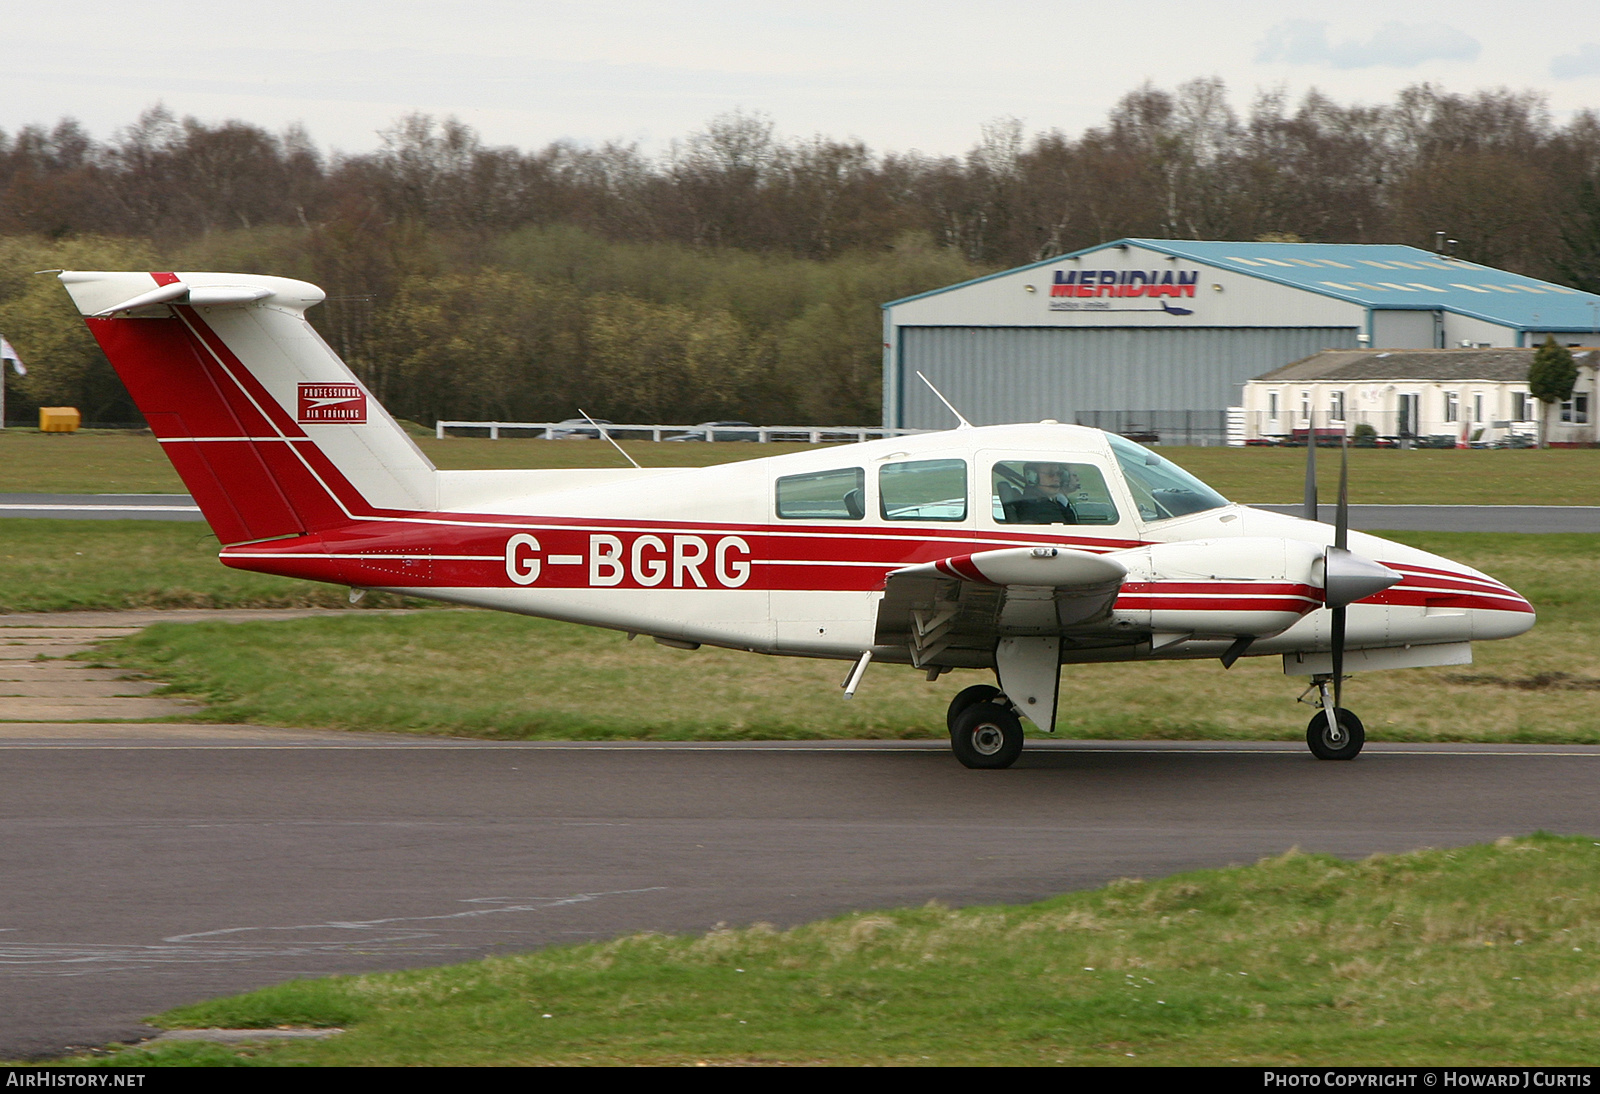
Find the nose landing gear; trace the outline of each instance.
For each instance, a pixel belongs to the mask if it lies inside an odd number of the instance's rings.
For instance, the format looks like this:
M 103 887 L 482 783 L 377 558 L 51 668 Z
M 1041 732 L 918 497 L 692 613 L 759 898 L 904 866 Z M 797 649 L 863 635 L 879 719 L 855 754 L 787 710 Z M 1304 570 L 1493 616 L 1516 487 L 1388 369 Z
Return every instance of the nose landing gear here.
M 1364 744 L 1364 726 L 1355 714 L 1346 708 L 1335 708 L 1336 720 L 1330 724 L 1326 711 L 1320 711 L 1311 719 L 1306 732 L 1307 744 L 1316 758 L 1323 760 L 1351 760 L 1360 752 Z
M 1309 722 L 1306 733 L 1308 747 L 1315 757 L 1322 760 L 1350 760 L 1360 753 L 1364 745 L 1365 736 L 1363 723 L 1352 711 L 1335 705 L 1333 678 L 1327 674 L 1313 677 L 1312 687 L 1306 692 L 1316 691 L 1319 697 L 1311 703 L 1322 708 Z

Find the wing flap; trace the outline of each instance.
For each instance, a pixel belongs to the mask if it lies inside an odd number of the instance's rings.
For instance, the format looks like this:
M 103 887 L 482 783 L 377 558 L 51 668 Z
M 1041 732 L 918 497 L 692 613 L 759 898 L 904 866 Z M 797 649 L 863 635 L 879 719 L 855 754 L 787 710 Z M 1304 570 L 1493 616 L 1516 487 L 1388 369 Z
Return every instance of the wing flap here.
M 1003 637 L 1050 637 L 1093 626 L 1108 619 L 1127 570 L 1113 558 L 1061 547 L 1005 548 L 952 557 L 897 570 L 888 575 L 878 613 L 876 644 L 908 648 L 914 666 L 980 667 L 994 664 L 994 650 Z

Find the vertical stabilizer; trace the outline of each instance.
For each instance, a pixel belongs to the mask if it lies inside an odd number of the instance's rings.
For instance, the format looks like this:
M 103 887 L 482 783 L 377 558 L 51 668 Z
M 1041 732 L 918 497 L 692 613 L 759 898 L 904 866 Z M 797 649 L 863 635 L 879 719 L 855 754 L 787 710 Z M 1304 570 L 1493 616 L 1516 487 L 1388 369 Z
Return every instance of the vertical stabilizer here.
M 64 272 L 60 278 L 222 543 L 234 544 L 319 531 L 372 515 L 436 509 L 435 467 L 306 321 L 304 311 L 324 298 L 321 289 L 303 282 L 264 276 L 199 273 Z

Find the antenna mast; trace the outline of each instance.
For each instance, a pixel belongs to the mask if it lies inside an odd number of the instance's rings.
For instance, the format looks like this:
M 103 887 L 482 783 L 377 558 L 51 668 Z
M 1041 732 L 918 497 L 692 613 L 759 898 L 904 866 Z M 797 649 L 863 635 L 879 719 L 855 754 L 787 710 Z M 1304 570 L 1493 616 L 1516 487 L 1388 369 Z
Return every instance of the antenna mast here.
M 960 424 L 958 428 L 973 428 L 973 426 L 919 369 L 916 375 L 957 419 Z
M 607 440 L 636 469 L 643 469 L 610 435 L 607 431 L 581 408 L 577 408 L 587 421 L 596 428 L 600 436 Z

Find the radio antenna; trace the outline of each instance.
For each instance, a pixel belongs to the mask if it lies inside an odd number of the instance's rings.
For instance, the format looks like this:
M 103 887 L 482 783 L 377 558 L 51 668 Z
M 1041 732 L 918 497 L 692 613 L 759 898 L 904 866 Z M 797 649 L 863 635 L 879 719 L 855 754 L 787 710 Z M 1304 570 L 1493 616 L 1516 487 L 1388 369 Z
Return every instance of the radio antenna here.
M 580 412 L 587 421 L 596 428 L 600 436 L 607 440 L 635 469 L 642 469 L 641 465 L 618 444 L 605 429 L 582 409 L 578 408 Z
M 919 369 L 916 374 L 941 402 L 956 418 L 960 424 L 958 428 L 974 428 L 971 424 Z

